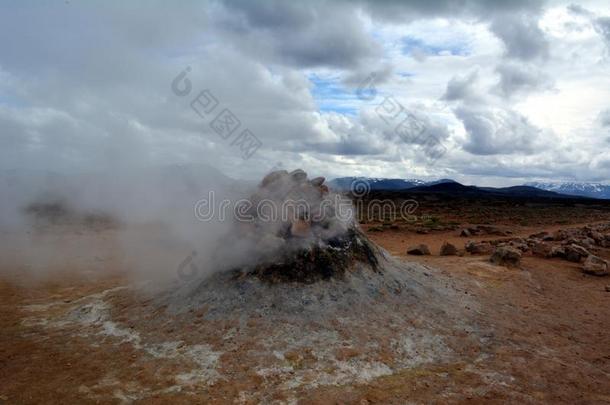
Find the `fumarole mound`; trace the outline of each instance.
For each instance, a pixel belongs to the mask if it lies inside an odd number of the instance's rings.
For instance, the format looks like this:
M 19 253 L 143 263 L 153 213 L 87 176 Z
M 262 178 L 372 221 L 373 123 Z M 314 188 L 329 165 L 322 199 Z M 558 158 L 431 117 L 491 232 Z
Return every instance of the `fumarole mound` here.
M 215 270 L 153 291 L 140 287 L 126 287 L 83 298 L 62 321 L 78 325 L 79 334 L 117 338 L 123 344 L 129 344 L 163 362 L 171 362 L 178 390 L 193 390 L 214 397 L 238 390 L 257 402 L 272 403 L 279 394 L 294 403 L 304 392 L 320 387 L 362 383 L 410 369 L 456 363 L 464 353 L 480 350 L 486 332 L 475 316 L 478 303 L 447 275 L 435 269 L 397 260 L 371 242 L 360 230 L 349 211 L 349 201 L 326 188 L 323 178 L 308 179 L 302 170 L 290 172 L 278 171 L 267 175 L 239 211 L 240 219 L 219 246 L 234 248 L 240 257 L 233 261 L 219 247 L 217 257 L 201 258 L 212 262 Z M 261 207 L 261 203 L 286 209 L 290 216 L 274 216 Z
M 282 282 L 291 281 L 308 283 L 333 277 L 340 278 L 352 269 L 357 261 L 375 271 L 379 269 L 376 249 L 356 225 L 350 201 L 336 193 L 332 193 L 324 183 L 324 177 L 317 177 L 310 180 L 304 171 L 298 169 L 289 173 L 285 171 L 274 171 L 265 176 L 254 194 L 248 198 L 237 216 L 236 231 L 228 237 L 241 239 L 248 246 L 253 246 L 253 252 L 248 252 L 253 262 L 234 270 L 246 275 L 254 275 L 267 282 Z

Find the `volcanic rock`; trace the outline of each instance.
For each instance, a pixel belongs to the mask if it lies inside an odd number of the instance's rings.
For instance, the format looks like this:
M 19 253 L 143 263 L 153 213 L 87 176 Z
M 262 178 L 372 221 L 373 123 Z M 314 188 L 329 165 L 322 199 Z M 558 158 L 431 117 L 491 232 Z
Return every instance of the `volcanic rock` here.
M 598 257 L 593 255 L 589 255 L 585 261 L 582 271 L 585 273 L 597 276 L 605 276 L 610 274 L 608 267 L 608 262 Z
M 419 244 L 419 245 L 412 246 L 407 249 L 407 254 L 412 255 L 430 255 L 430 251 L 427 245 L 423 244 Z
M 537 242 L 539 243 L 535 243 L 532 247 L 532 253 L 537 256 L 546 257 L 551 257 L 551 254 L 553 247 L 551 244 L 543 242 Z
M 460 231 L 460 236 L 463 237 L 468 237 L 472 236 L 471 231 L 470 233 L 469 229 L 462 229 L 461 233 Z
M 523 242 L 515 241 L 511 241 L 509 244 L 510 246 L 515 248 L 519 250 L 524 253 L 530 250 L 530 248 L 527 243 Z
M 589 237 L 594 240 L 597 245 L 601 245 L 602 241 L 606 240 L 605 239 L 604 235 L 596 231 L 590 231 L 589 233 Z
M 565 247 L 565 256 L 566 260 L 578 263 L 582 260 L 580 259 L 587 257 L 590 253 L 586 249 L 581 246 L 574 244 Z
M 566 256 L 565 248 L 560 246 L 553 246 L 551 249 L 550 253 L 550 257 L 554 257 L 565 258 Z
M 440 252 L 441 257 L 442 256 L 450 256 L 457 255 L 458 251 L 456 247 L 452 244 L 445 241 L 441 247 Z
M 508 232 L 499 228 L 495 226 L 487 225 L 477 225 L 477 230 L 486 234 L 492 235 L 503 236 L 507 236 Z
M 595 245 L 596 244 L 594 240 L 588 237 L 584 237 L 586 238 L 579 239 L 577 242 L 577 244 L 587 249 L 592 249 Z
M 521 258 L 521 253 L 519 250 L 509 247 L 497 247 L 489 260 L 496 265 L 501 265 L 509 267 L 519 267 Z
M 325 181 L 325 178 L 323 177 L 316 177 L 310 181 L 312 185 L 316 186 L 317 187 L 321 186 Z
M 534 234 L 530 235 L 529 238 L 534 239 L 540 240 L 545 242 L 554 241 L 555 239 L 554 235 L 552 235 L 548 232 L 544 231 Z
M 484 254 L 492 252 L 493 248 L 493 247 L 490 243 L 486 242 L 478 242 L 470 241 L 466 243 L 465 248 L 466 251 L 472 254 Z

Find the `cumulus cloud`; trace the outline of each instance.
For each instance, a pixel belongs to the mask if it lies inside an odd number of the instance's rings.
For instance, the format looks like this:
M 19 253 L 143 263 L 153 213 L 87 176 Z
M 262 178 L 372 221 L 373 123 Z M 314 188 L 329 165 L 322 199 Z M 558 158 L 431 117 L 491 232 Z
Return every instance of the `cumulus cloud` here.
M 454 76 L 448 83 L 443 99 L 448 101 L 465 100 L 470 100 L 477 99 L 480 95 L 480 91 L 476 86 L 480 74 L 476 70 L 464 75 Z
M 226 0 L 221 14 L 216 16 L 218 28 L 224 32 L 233 44 L 244 51 L 267 57 L 272 61 L 300 67 L 327 67 L 352 68 L 360 66 L 365 62 L 381 57 L 381 45 L 365 32 L 363 22 L 354 8 L 325 2 L 287 2 L 279 0 L 267 0 L 259 2 L 232 0 Z
M 510 97 L 515 94 L 528 92 L 549 90 L 553 88 L 553 81 L 551 77 L 539 69 L 536 65 L 513 62 L 502 62 L 495 68 L 500 77 L 497 88 L 503 96 Z
M 598 100 L 608 100 L 607 66 L 599 54 L 608 33 L 602 2 L 589 14 L 592 39 L 585 33 L 565 33 L 548 14 L 567 7 L 528 1 L 443 0 L 409 1 L 313 1 L 309 2 L 212 0 L 199 3 L 103 3 L 15 3 L 1 6 L 0 35 L 13 40 L 0 42 L 0 169 L 30 168 L 66 171 L 102 170 L 123 165 L 148 166 L 205 162 L 234 177 L 258 177 L 280 161 L 331 175 L 353 172 L 392 176 L 461 174 L 472 164 L 472 153 L 503 165 L 505 172 L 535 169 L 535 160 L 523 160 L 523 156 L 543 156 L 551 167 L 560 147 L 536 148 L 555 129 L 579 145 L 583 114 L 570 103 L 577 103 L 593 115 L 608 107 Z M 450 149 L 442 166 L 429 164 L 421 150 L 422 138 L 401 135 L 395 129 L 399 122 L 385 123 L 375 110 L 386 97 L 395 97 L 427 132 Z M 227 108 L 264 144 L 249 160 L 243 160 L 238 150 L 209 126 L 217 111 Z M 190 102 L 205 88 L 220 102 L 213 116 L 202 118 L 193 111 Z M 188 65 L 192 92 L 183 98 L 172 93 L 170 83 Z M 582 150 L 577 159 L 573 153 L 562 157 L 571 170 L 590 161 L 596 151 Z M 411 50 L 419 47 L 432 56 L 415 61 Z M 359 98 L 358 89 L 362 84 L 374 86 L 376 91 Z M 551 87 L 557 94 L 549 103 L 540 99 Z M 440 111 L 428 108 L 440 99 L 449 105 Z M 604 115 L 591 131 L 609 127 Z M 564 109 L 560 117 L 553 111 L 555 103 Z M 586 58 L 572 58 L 574 50 Z
M 477 155 L 491 155 L 530 154 L 537 152 L 538 140 L 541 134 L 541 130 L 530 123 L 527 118 L 515 111 L 495 108 L 476 108 L 461 106 L 456 109 L 456 115 L 462 121 L 467 134 L 467 139 L 463 146 L 464 150 Z
M 506 48 L 505 53 L 507 57 L 526 61 L 530 61 L 538 59 L 546 59 L 549 55 L 549 41 L 546 37 L 545 33 L 541 30 L 538 24 L 538 15 L 527 13 L 517 13 L 515 14 L 503 15 L 495 18 L 490 27 L 491 31 L 502 40 Z

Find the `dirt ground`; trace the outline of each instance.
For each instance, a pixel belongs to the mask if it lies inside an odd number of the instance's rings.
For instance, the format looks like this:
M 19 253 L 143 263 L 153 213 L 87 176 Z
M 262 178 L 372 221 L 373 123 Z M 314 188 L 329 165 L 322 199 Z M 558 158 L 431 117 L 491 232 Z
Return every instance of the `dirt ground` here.
M 520 269 L 491 265 L 487 256 L 438 256 L 440 246 L 445 240 L 462 249 L 467 240 L 499 238 L 487 235 L 468 238 L 459 237 L 459 229 L 432 230 L 428 234 L 401 227 L 387 227 L 367 233 L 374 241 L 402 260 L 415 261 L 440 270 L 443 274 L 465 286 L 463 293 L 479 301 L 476 317 L 492 331 L 487 338 L 492 343 L 484 353 L 472 349 L 471 357 L 454 363 L 432 364 L 373 378 L 364 383 L 322 385 L 300 393 L 297 402 L 305 404 L 426 403 L 610 403 L 610 290 L 610 278 L 585 275 L 580 271 L 580 265 L 561 260 L 525 256 Z M 145 358 L 134 344 L 107 336 L 92 342 L 73 325 L 49 325 L 47 321 L 81 298 L 129 283 L 116 258 L 102 259 L 84 251 L 83 266 L 100 267 L 106 271 L 82 272 L 81 266 L 65 267 L 50 278 L 29 280 L 12 267 L 15 263 L 3 260 L 3 278 L 0 282 L 0 404 L 47 403 L 257 403 L 252 399 L 239 394 L 238 381 L 221 381 L 207 388 L 199 395 L 196 390 L 177 390 L 173 376 L 185 366 L 179 362 Z M 500 220 L 515 236 L 525 236 L 545 230 L 553 230 L 610 219 L 596 213 L 590 222 L 562 220 L 561 224 L 512 225 Z M 406 248 L 416 243 L 427 243 L 432 250 L 432 256 L 406 256 Z M 113 251 L 113 229 L 98 231 L 92 238 Z M 293 402 L 278 393 L 272 402 L 281 403 Z M 451 218 L 461 226 L 467 226 L 458 218 Z M 381 225 L 367 223 L 364 230 Z M 608 249 L 601 252 L 606 259 L 610 258 Z M 70 238 L 79 238 L 83 235 L 71 234 Z M 256 391 L 256 385 L 247 388 Z

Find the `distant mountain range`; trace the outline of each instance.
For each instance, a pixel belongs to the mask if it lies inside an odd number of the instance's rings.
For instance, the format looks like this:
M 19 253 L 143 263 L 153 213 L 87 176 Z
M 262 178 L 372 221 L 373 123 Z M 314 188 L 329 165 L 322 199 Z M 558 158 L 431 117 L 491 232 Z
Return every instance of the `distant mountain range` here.
M 355 185 L 366 183 L 370 190 L 402 190 L 422 186 L 429 186 L 444 183 L 455 183 L 455 181 L 448 179 L 444 179 L 428 182 L 417 179 L 397 179 L 379 178 L 357 177 L 342 177 L 329 181 L 329 186 L 337 190 L 346 191 L 353 189 Z
M 466 186 L 450 179 L 443 179 L 429 182 L 416 179 L 393 179 L 358 177 L 344 177 L 331 180 L 328 184 L 334 189 L 343 191 L 360 190 L 364 187 L 371 191 L 390 191 L 407 190 L 418 193 L 449 193 L 463 195 L 478 196 L 493 195 L 500 196 L 558 198 L 610 198 L 610 187 L 599 184 L 571 183 L 560 184 L 544 183 L 529 183 L 525 185 L 499 188 L 489 187 Z
M 610 199 L 610 185 L 605 185 L 598 183 L 580 183 L 574 182 L 558 183 L 529 182 L 524 185 L 534 187 L 544 190 L 551 191 L 563 194 L 595 198 L 604 199 Z

